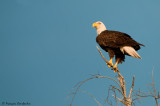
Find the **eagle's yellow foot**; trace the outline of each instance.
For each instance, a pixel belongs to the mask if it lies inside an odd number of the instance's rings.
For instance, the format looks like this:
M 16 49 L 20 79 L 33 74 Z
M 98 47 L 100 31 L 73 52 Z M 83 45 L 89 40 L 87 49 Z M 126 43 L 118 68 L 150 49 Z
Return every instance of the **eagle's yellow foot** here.
M 107 63 L 105 64 L 107 64 L 109 68 L 113 66 L 113 63 L 111 58 L 110 61 Z
M 109 65 L 107 62 L 107 64 L 109 68 L 114 65 L 112 64 L 114 63 L 110 63 L 109 61 Z
M 117 72 L 118 69 L 116 65 L 116 68 L 115 66 L 113 67 L 114 73 Z
M 119 63 L 115 63 L 115 64 L 112 69 L 115 71 L 113 72 L 117 72 L 118 71 L 117 64 Z

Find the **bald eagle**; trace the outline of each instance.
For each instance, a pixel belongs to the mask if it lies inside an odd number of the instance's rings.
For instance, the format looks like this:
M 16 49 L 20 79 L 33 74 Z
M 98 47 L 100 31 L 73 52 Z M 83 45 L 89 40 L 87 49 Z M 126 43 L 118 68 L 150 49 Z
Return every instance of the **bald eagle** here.
M 141 59 L 140 55 L 136 52 L 136 51 L 140 49 L 140 46 L 144 46 L 144 45 L 137 42 L 133 39 L 127 34 L 122 32 L 116 31 L 107 30 L 105 26 L 102 22 L 98 21 L 98 22 L 93 23 L 93 28 L 94 26 L 97 30 L 98 37 L 97 35 L 96 40 L 96 41 L 100 46 L 101 48 L 107 52 L 108 52 L 110 58 L 109 62 L 108 67 L 114 66 L 112 68 L 117 68 L 117 64 L 121 63 L 125 61 L 125 55 L 126 55 Z M 113 66 L 113 62 L 112 61 L 114 57 L 115 55 L 115 65 Z

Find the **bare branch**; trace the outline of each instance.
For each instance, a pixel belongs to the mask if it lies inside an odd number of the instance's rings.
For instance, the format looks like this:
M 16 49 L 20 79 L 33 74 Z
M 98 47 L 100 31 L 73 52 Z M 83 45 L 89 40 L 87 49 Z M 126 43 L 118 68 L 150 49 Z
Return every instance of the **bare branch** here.
M 113 95 L 112 96 L 114 97 L 124 104 L 124 101 L 121 99 Z
M 117 90 L 123 95 L 122 91 L 118 88 L 112 85 L 111 84 L 112 88 L 113 88 Z
M 134 85 L 135 75 L 133 77 L 132 85 L 130 91 L 128 98 L 132 97 L 131 96 L 131 94 L 133 90 Z
M 108 104 L 112 106 L 112 101 L 110 104 L 109 99 L 109 94 L 111 89 L 109 87 L 108 91 L 108 95 L 106 99 L 106 101 Z

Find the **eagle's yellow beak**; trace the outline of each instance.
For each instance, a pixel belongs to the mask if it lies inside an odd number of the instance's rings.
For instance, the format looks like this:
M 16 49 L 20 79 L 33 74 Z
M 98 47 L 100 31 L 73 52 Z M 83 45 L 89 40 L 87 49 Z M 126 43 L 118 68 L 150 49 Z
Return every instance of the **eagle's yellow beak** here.
M 98 24 L 97 23 L 93 23 L 92 27 L 93 25 L 93 27 L 97 27 Z

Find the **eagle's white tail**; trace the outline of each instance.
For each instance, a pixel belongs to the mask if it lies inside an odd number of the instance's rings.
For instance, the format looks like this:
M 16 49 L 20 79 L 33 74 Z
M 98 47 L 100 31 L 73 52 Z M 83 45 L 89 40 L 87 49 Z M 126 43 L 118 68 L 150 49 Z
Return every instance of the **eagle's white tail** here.
M 137 58 L 142 59 L 139 55 L 135 50 L 133 47 L 127 46 L 125 46 L 121 48 L 120 49 L 123 54 L 126 53 L 133 57 Z

